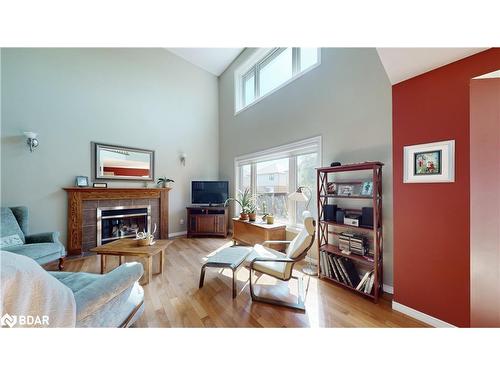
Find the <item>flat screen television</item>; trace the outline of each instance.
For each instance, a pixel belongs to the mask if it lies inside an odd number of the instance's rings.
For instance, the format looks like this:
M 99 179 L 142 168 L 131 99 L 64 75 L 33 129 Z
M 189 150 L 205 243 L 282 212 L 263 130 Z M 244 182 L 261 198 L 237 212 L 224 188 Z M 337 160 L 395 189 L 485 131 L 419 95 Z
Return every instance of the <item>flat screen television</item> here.
M 228 181 L 192 181 L 192 204 L 199 205 L 221 205 L 225 203 L 229 196 L 229 192 Z

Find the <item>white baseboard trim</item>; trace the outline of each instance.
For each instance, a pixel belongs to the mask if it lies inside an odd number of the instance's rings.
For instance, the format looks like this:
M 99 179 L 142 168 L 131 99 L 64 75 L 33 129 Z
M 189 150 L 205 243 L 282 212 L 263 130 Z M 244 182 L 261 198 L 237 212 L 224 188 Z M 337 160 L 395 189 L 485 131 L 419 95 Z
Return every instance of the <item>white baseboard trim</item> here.
M 383 291 L 390 294 L 394 294 L 394 291 L 393 286 L 388 285 L 384 284 L 383 285 Z
M 181 232 L 177 232 L 169 233 L 169 238 L 177 237 L 187 235 L 187 231 L 179 231 Z
M 434 317 L 399 303 L 392 300 L 392 309 L 414 318 L 425 323 L 438 328 L 458 328 L 451 324 Z

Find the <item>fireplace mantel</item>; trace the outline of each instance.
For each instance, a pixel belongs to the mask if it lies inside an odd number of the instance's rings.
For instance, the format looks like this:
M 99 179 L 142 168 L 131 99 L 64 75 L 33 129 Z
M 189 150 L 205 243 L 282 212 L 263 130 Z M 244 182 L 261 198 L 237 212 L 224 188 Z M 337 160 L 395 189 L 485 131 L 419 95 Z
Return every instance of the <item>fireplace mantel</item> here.
M 67 192 L 68 198 L 68 217 L 67 250 L 69 256 L 75 256 L 82 255 L 83 217 L 83 201 L 113 200 L 138 199 L 159 199 L 160 219 L 160 239 L 168 239 L 168 193 L 171 188 L 94 188 L 86 187 L 82 188 L 76 187 L 63 188 Z

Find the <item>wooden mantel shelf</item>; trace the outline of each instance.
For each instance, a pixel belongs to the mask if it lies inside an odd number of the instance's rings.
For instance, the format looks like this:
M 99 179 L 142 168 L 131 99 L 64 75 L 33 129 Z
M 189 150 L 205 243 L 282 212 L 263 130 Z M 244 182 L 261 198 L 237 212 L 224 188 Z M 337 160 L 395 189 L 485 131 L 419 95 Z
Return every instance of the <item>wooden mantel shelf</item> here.
M 140 192 L 147 191 L 168 191 L 172 189 L 170 188 L 147 188 L 125 187 L 116 187 L 104 188 L 82 187 L 67 187 L 62 189 L 66 191 L 90 192 L 95 192 L 120 191 L 127 192 L 142 191 Z
M 88 200 L 136 199 L 159 199 L 160 219 L 160 239 L 168 239 L 168 193 L 172 188 L 128 188 L 124 187 L 118 188 L 69 187 L 63 188 L 68 194 L 68 222 L 67 245 L 68 256 L 82 255 L 82 243 L 83 231 L 82 227 L 83 217 L 83 201 Z

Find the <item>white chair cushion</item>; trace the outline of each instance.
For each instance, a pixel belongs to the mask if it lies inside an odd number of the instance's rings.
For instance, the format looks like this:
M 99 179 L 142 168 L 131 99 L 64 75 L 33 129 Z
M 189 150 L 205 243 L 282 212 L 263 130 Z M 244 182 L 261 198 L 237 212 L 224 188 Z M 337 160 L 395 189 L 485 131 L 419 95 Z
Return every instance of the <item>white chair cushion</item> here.
M 292 263 L 276 262 L 260 262 L 258 261 L 254 263 L 254 270 L 276 277 L 280 279 L 288 279 L 290 276 L 292 268 Z M 251 261 L 257 257 L 269 258 L 278 259 L 283 259 L 288 257 L 285 254 L 280 252 L 263 246 L 259 244 L 254 246 L 252 251 L 244 261 L 244 265 L 249 268 Z
M 295 259 L 301 256 L 307 249 L 310 245 L 313 239 L 315 232 L 314 220 L 309 211 L 304 211 L 303 215 L 304 221 L 304 227 L 299 233 L 291 242 L 286 251 L 286 255 L 291 259 Z

